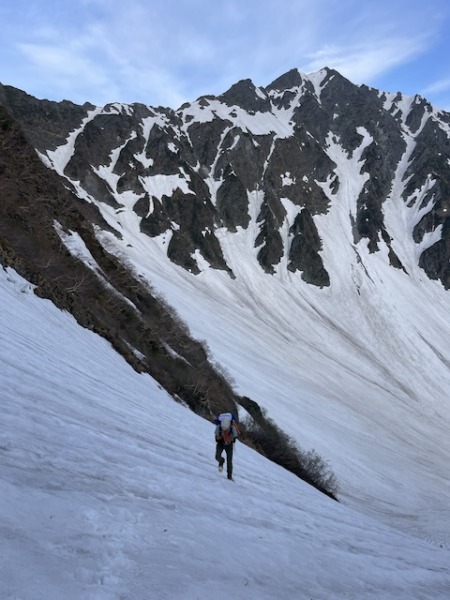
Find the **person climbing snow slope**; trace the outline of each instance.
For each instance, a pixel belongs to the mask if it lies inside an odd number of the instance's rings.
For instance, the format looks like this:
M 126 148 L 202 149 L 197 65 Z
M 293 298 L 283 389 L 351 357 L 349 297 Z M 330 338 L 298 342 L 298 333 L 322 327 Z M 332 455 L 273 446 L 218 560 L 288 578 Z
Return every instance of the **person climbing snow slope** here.
M 218 463 L 218 470 L 222 472 L 225 461 L 224 457 L 222 455 L 224 450 L 226 455 L 227 476 L 229 480 L 233 480 L 233 446 L 238 436 L 238 430 L 235 417 L 232 413 L 221 413 L 215 421 L 216 425 L 215 433 L 216 445 L 216 453 L 215 457 Z

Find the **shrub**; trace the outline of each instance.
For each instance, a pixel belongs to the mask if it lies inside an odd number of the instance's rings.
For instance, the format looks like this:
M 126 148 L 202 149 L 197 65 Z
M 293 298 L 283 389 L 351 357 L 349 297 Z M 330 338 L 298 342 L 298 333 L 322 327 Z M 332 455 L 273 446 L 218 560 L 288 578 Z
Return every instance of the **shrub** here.
M 273 420 L 267 417 L 265 410 L 261 409 L 259 416 L 255 418 L 249 417 L 241 422 L 243 434 L 242 441 L 252 447 L 272 461 L 285 468 L 330 497 L 337 500 L 338 486 L 337 480 L 329 464 L 314 450 L 303 451 L 293 439 L 280 429 Z

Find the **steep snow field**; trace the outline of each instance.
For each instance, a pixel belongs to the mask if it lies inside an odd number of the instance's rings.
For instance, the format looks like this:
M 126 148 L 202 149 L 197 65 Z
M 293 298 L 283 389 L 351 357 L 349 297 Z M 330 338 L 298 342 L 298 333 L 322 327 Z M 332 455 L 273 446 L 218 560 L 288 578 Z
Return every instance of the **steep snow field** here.
M 235 457 L 235 483 L 217 472 L 214 460 L 213 426 L 169 398 L 150 377 L 136 374 L 102 339 L 79 327 L 72 317 L 33 295 L 31 287 L 11 270 L 0 272 L 0 382 L 1 396 L 0 463 L 0 596 L 3 600 L 228 600 L 271 600 L 278 598 L 318 600 L 411 600 L 448 599 L 450 591 L 449 550 L 413 536 L 420 516 L 412 515 L 409 535 L 344 505 L 332 501 L 238 442 Z M 411 503 L 431 483 L 433 473 L 436 481 L 424 501 L 436 507 L 436 490 L 444 490 L 439 454 L 428 454 L 436 436 L 438 419 L 426 397 L 419 418 L 393 385 L 380 405 L 371 405 L 382 389 L 363 358 L 345 369 L 345 361 L 331 373 L 309 372 L 322 353 L 325 366 L 334 351 L 324 329 L 323 349 L 309 349 L 316 361 L 305 362 L 309 354 L 304 348 L 287 364 L 283 364 L 298 335 L 286 339 L 286 348 L 278 346 L 279 335 L 289 329 L 257 322 L 273 292 L 269 284 L 266 297 L 261 296 L 261 314 L 248 304 L 234 310 L 224 287 L 222 325 L 225 329 L 248 317 L 246 332 L 255 327 L 251 340 L 233 348 L 232 341 L 219 350 L 219 328 L 208 342 L 248 392 L 270 407 L 302 439 L 321 443 L 341 476 L 358 469 L 342 483 L 361 481 L 360 502 L 371 497 L 366 482 L 384 472 L 379 463 L 385 461 L 386 478 L 371 487 L 397 502 L 385 505 L 385 515 Z M 341 403 L 338 373 L 345 379 L 360 383 L 353 397 Z M 287 376 L 295 361 L 303 374 L 295 398 L 289 398 L 295 379 Z M 411 471 L 413 454 L 428 459 L 428 469 Z M 445 524 L 445 513 L 433 517 L 430 525 Z M 214 319 L 215 298 L 210 296 L 211 308 L 205 319 Z M 325 404 L 324 387 L 337 377 Z M 399 480 L 395 495 L 391 489 L 394 474 Z M 364 379 L 369 393 L 360 399 Z M 276 365 L 271 359 L 277 351 L 282 359 Z M 366 425 L 364 429 L 362 405 L 366 406 Z
M 450 294 L 438 283 L 429 280 L 417 265 L 422 251 L 441 237 L 439 226 L 416 246 L 411 231 L 432 205 L 427 195 L 434 183 L 431 177 L 405 202 L 402 195 L 409 178 L 405 177 L 418 134 L 430 118 L 439 120 L 437 114 L 425 111 L 419 128 L 413 132 L 406 126 L 412 98 L 398 105 L 406 151 L 397 166 L 391 193 L 384 203 L 385 223 L 394 250 L 407 272 L 389 266 L 389 249 L 381 239 L 378 252 L 369 254 L 366 240 L 354 241 L 357 200 L 369 175 L 364 170 L 364 152 L 373 140 L 366 128 L 358 127 L 361 143 L 350 156 L 336 136 L 330 134 L 325 151 L 336 166 L 331 180 L 318 183 L 331 202 L 326 214 L 314 217 L 323 246 L 321 253 L 331 280 L 330 288 L 319 289 L 302 281 L 301 274 L 287 270 L 290 228 L 301 207 L 283 197 L 286 218 L 280 229 L 286 251 L 273 275 L 265 274 L 258 263 L 255 242 L 261 229 L 258 217 L 264 198 L 262 191 L 249 192 L 250 227 L 231 233 L 223 229 L 214 231 L 236 279 L 211 269 L 199 252 L 194 255 L 201 272 L 197 277 L 172 264 L 166 256 L 172 230 L 152 239 L 140 232 L 140 219 L 132 210 L 139 196 L 130 191 L 119 192 L 117 163 L 122 145 L 111 152 L 109 164 L 93 169 L 105 182 L 121 208 L 95 201 L 76 181 L 71 181 L 81 199 L 96 203 L 108 223 L 122 234 L 121 241 L 109 233 L 97 232 L 108 250 L 117 254 L 176 309 L 196 338 L 206 341 L 213 359 L 228 373 L 238 393 L 254 398 L 303 449 L 313 448 L 331 464 L 341 484 L 340 498 L 348 505 L 401 530 L 443 546 L 450 547 L 450 399 L 450 358 L 448 342 L 450 335 Z M 223 107 L 232 125 L 250 131 L 275 131 L 275 138 L 291 135 L 291 112 L 277 112 L 277 126 L 264 114 L 253 115 Z M 153 204 L 180 187 L 186 191 L 188 179 L 175 176 L 153 175 L 139 179 Z M 64 144 L 42 159 L 64 177 L 64 170 L 73 153 L 77 136 L 100 109 L 94 110 Z M 64 235 L 64 244 L 95 270 L 100 271 L 78 237 Z M 195 103 L 188 108 L 190 120 L 212 119 L 215 113 Z M 164 126 L 164 116 L 156 114 L 142 123 L 142 133 L 147 140 L 154 125 Z M 220 182 L 206 178 L 213 204 Z M 319 92 L 324 72 L 319 72 L 313 82 Z M 129 107 L 119 105 L 105 110 L 128 111 Z M 336 193 L 331 190 L 336 177 L 340 184 Z M 135 160 L 150 161 L 140 153 Z
M 195 257 L 201 273 L 195 277 L 166 258 L 172 230 L 152 239 L 140 232 L 140 219 L 132 209 L 139 197 L 131 191 L 117 191 L 119 147 L 111 152 L 110 163 L 94 170 L 108 186 L 120 208 L 100 203 L 72 180 L 79 197 L 96 204 L 107 222 L 120 233 L 121 239 L 99 230 L 98 234 L 105 246 L 154 288 L 180 314 L 196 338 L 206 341 L 212 357 L 229 375 L 238 393 L 254 398 L 303 449 L 313 448 L 330 462 L 341 484 L 340 498 L 350 506 L 399 529 L 443 546 L 450 547 L 450 434 L 450 355 L 448 351 L 450 296 L 439 283 L 429 280 L 417 264 L 422 250 L 440 239 L 440 228 L 425 236 L 419 246 L 413 242 L 412 229 L 433 205 L 424 201 L 433 181 L 428 179 L 423 190 L 416 190 L 407 203 L 401 197 L 408 179 L 405 175 L 418 133 L 428 120 L 438 115 L 425 112 L 419 129 L 413 134 L 406 125 L 411 99 L 399 107 L 406 150 L 396 169 L 391 194 L 383 206 L 387 230 L 392 238 L 392 247 L 408 273 L 389 266 L 389 247 L 380 239 L 378 253 L 368 253 L 367 240 L 354 241 L 355 206 L 369 175 L 363 170 L 363 154 L 373 139 L 364 127 L 358 127 L 361 145 L 349 156 L 336 136 L 330 134 L 325 151 L 336 166 L 334 176 L 340 181 L 337 193 L 332 192 L 332 180 L 318 183 L 331 202 L 327 214 L 314 217 L 323 245 L 321 253 L 332 284 L 321 290 L 302 281 L 301 274 L 288 271 L 289 230 L 300 208 L 285 197 L 282 201 L 287 215 L 280 229 L 286 251 L 273 275 L 265 274 L 258 263 L 255 242 L 260 232 L 258 217 L 264 198 L 262 191 L 248 192 L 250 226 L 233 233 L 221 228 L 215 231 L 226 261 L 236 278 L 212 269 L 197 250 Z M 181 181 L 173 176 L 153 175 L 140 181 L 152 202 L 159 202 L 164 194 L 170 196 Z M 85 123 L 67 139 L 66 143 L 43 160 L 62 175 L 73 152 L 76 135 L 82 134 Z M 64 243 L 93 269 L 100 271 L 78 238 L 65 236 Z M 290 113 L 280 113 L 278 129 L 259 115 L 257 123 L 280 136 L 289 135 Z M 252 132 L 256 119 L 240 110 L 234 124 Z M 188 109 L 193 120 L 213 119 L 213 112 L 201 110 L 195 103 Z M 142 132 L 147 139 L 161 115 L 146 120 Z M 213 204 L 219 182 L 206 178 Z M 94 110 L 85 121 L 96 117 Z
M 165 254 L 169 235 L 151 239 L 140 233 L 138 217 L 131 211 L 115 211 L 101 204 L 102 215 L 124 235 L 120 242 L 111 234 L 99 233 L 104 243 L 147 281 L 177 310 L 197 339 L 206 340 L 212 356 L 229 374 L 238 392 L 256 400 L 280 426 L 306 450 L 312 448 L 329 461 L 341 484 L 341 499 L 353 507 L 402 530 L 446 546 L 450 546 L 450 436 L 450 356 L 448 351 L 450 296 L 439 283 L 430 281 L 414 263 L 415 244 L 402 246 L 404 261 L 408 260 L 409 274 L 389 266 L 386 247 L 371 255 L 364 243 L 353 244 L 348 191 L 343 187 L 342 196 L 335 203 L 326 218 L 317 218 L 324 245 L 324 263 L 332 275 L 331 288 L 320 289 L 302 282 L 300 273 L 289 273 L 282 262 L 273 277 L 264 273 L 257 262 L 253 242 L 257 233 L 258 193 L 251 194 L 252 223 L 248 229 L 233 233 L 217 231 L 226 258 L 237 279 L 211 268 L 198 256 L 202 274 L 194 276 L 169 262 Z

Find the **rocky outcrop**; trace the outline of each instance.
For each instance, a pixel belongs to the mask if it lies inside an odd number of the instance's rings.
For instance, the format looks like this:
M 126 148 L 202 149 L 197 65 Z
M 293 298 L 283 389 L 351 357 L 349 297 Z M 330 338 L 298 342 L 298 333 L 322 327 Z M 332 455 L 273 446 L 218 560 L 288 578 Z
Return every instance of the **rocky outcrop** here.
M 57 103 L 45 100 L 39 100 L 22 91 L 10 86 L 0 84 L 0 105 L 4 106 L 12 116 L 20 122 L 23 130 L 32 145 L 38 150 L 42 152 L 55 149 L 65 142 L 70 132 L 79 126 L 82 121 L 94 107 L 88 103 L 79 106 L 67 101 Z
M 297 270 L 302 271 L 302 279 L 309 283 L 313 283 L 322 287 L 329 286 L 330 282 L 328 273 L 324 268 L 319 253 L 322 248 L 321 241 L 311 215 L 307 209 L 303 209 L 297 216 L 293 225 L 290 230 L 293 237 L 289 255 L 288 269 L 293 272 Z

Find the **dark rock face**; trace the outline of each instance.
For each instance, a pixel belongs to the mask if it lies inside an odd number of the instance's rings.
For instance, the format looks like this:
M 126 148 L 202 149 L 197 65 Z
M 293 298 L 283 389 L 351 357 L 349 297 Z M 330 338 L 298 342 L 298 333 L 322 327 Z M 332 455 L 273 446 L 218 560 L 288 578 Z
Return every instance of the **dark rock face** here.
M 81 122 L 94 107 L 88 103 L 82 106 L 78 106 L 68 101 L 63 101 L 59 103 L 36 99 L 22 91 L 0 84 L 0 105 L 4 106 L 12 116 L 20 122 L 23 130 L 34 147 L 41 152 L 54 149 L 64 143 L 72 130 L 79 126 Z
M 241 108 L 251 114 L 255 114 L 257 111 L 262 113 L 271 111 L 271 104 L 269 99 L 264 91 L 255 87 L 250 79 L 246 79 L 241 81 L 234 85 L 226 92 L 219 97 L 219 100 L 230 106 L 236 106 Z
M 168 257 L 191 272 L 200 273 L 202 261 L 233 276 L 233 266 L 226 263 L 216 229 L 224 228 L 232 234 L 242 230 L 252 232 L 258 262 L 266 273 L 275 273 L 287 256 L 287 268 L 312 285 L 323 287 L 332 284 L 333 273 L 328 273 L 322 260 L 322 243 L 315 217 L 325 216 L 349 187 L 344 174 L 348 163 L 360 182 L 353 192 L 356 211 L 351 217 L 354 245 L 366 240 L 369 252 L 379 252 L 386 246 L 391 266 L 404 270 L 385 216 L 385 204 L 396 188 L 396 202 L 403 202 L 405 210 L 417 207 L 421 217 L 413 226 L 412 241 L 423 248 L 418 262 L 428 275 L 450 288 L 450 205 L 450 115 L 435 110 L 423 99 L 384 94 L 366 86 L 357 86 L 329 68 L 307 77 L 294 68 L 264 88 L 258 88 L 249 80 L 242 80 L 218 97 L 206 96 L 175 111 L 136 104 L 128 106 L 113 104 L 100 108 L 37 100 L 9 86 L 0 86 L 0 102 L 21 126 L 31 144 L 52 163 L 63 178 L 65 187 L 98 203 L 104 203 L 118 211 L 124 210 L 125 198 L 139 220 L 141 232 L 153 237 L 169 232 Z M 51 151 L 63 147 L 71 133 L 73 150 L 61 166 Z
M 327 272 L 324 268 L 319 253 L 321 249 L 321 241 L 311 215 L 307 209 L 303 209 L 297 216 L 290 232 L 293 236 L 289 257 L 288 269 L 294 272 L 298 270 L 302 271 L 302 279 L 309 283 L 313 283 L 322 287 L 329 286 L 330 282 L 329 276 Z
M 245 228 L 248 226 L 250 218 L 248 212 L 248 201 L 247 190 L 242 181 L 234 172 L 228 164 L 226 170 L 223 174 L 223 182 L 217 191 L 217 211 L 218 223 L 234 233 L 239 225 Z
M 418 205 L 418 209 L 424 211 L 424 215 L 415 226 L 413 232 L 413 238 L 416 243 L 422 243 L 430 234 L 434 240 L 436 230 L 440 231 L 439 239 L 423 250 L 418 263 L 425 271 L 430 278 L 440 280 L 446 289 L 450 289 L 450 141 L 449 134 L 442 129 L 436 121 L 428 119 L 423 127 L 416 146 L 411 156 L 411 161 L 405 176 L 410 178 L 405 189 L 404 199 L 411 206 Z M 430 106 L 419 103 L 417 110 L 425 114 L 431 110 Z M 445 116 L 448 124 L 448 115 Z

